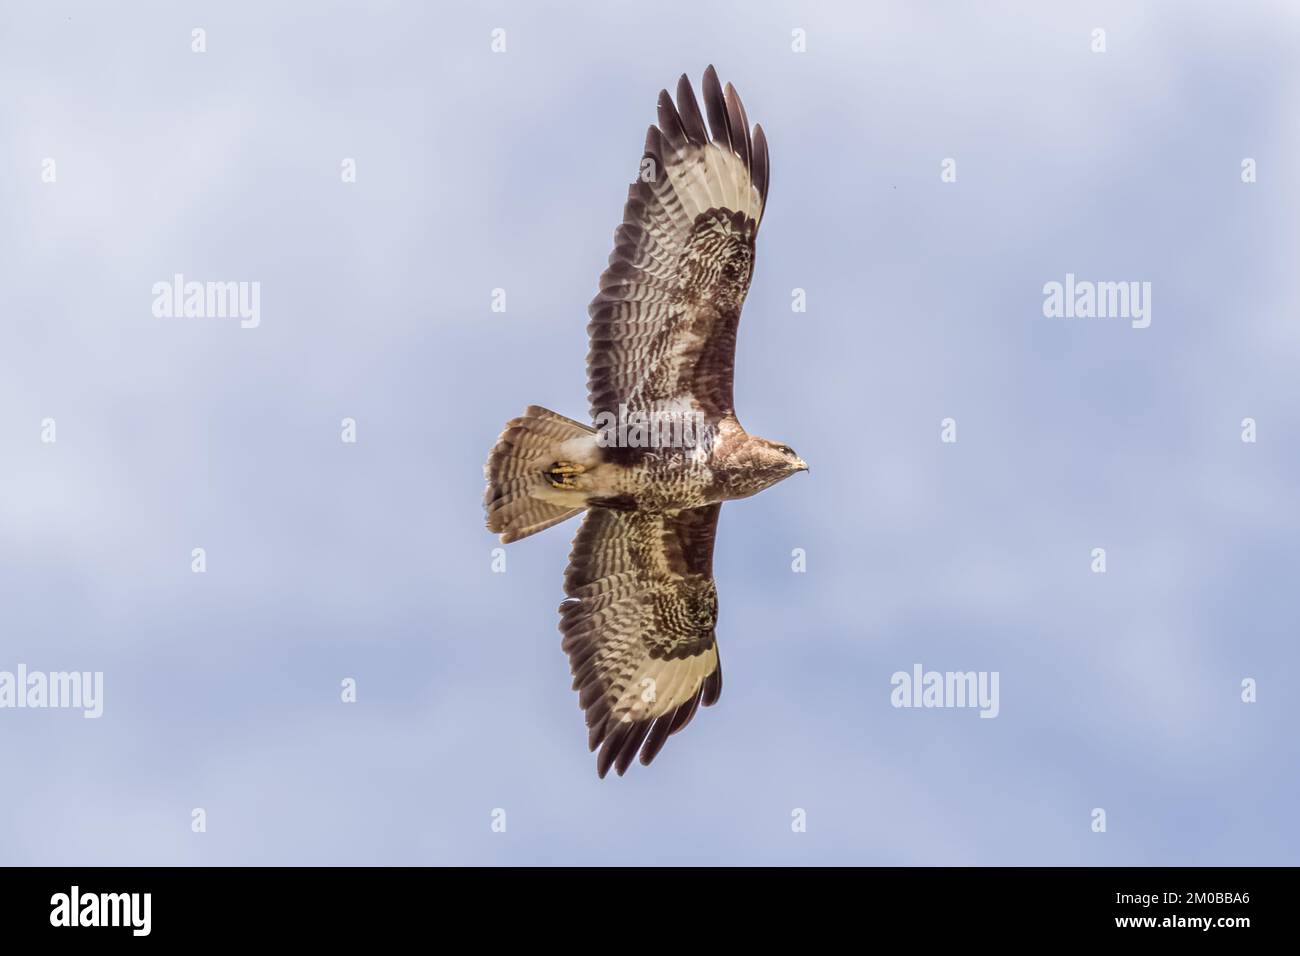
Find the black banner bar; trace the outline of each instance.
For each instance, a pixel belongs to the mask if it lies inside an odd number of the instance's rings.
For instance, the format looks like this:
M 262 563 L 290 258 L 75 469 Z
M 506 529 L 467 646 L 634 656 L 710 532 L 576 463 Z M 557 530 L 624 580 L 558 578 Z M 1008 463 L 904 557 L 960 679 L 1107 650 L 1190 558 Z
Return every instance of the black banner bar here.
M 0 922 L 9 941 L 38 937 L 43 943 L 74 935 L 81 944 L 116 938 L 208 943 L 283 936 L 323 942 L 397 940 L 434 920 L 463 921 L 478 913 L 503 933 L 510 925 L 538 927 L 597 913 L 614 898 L 632 923 L 670 919 L 675 909 L 691 921 L 711 910 L 716 917 L 732 908 L 738 932 L 780 920 L 859 934 L 924 929 L 926 939 L 1130 938 L 1145 943 L 1200 938 L 1229 945 L 1252 934 L 1285 931 L 1290 919 L 1282 914 L 1295 870 L 1259 868 L 1032 868 L 963 869 L 875 868 L 684 870 L 646 868 L 541 874 L 528 869 L 348 868 L 37 868 L 0 871 Z

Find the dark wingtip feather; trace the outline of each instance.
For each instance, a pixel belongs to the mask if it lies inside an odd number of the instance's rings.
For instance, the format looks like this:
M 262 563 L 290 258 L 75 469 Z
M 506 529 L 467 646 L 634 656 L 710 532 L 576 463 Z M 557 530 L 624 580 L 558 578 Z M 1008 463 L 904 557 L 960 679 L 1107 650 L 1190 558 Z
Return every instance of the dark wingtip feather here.
M 604 731 L 605 725 L 604 719 L 591 722 L 589 729 L 588 743 L 589 745 L 589 752 L 594 752 L 603 740 L 605 735 Z
M 720 145 L 734 150 L 732 136 L 729 126 L 725 98 L 717 74 L 711 64 L 705 71 L 703 83 L 703 95 L 713 140 Z
M 680 150 L 686 145 L 688 138 L 682 119 L 667 90 L 660 90 L 657 109 L 659 125 L 666 141 L 676 150 Z
M 753 178 L 763 203 L 763 207 L 760 213 L 760 223 L 766 208 L 770 171 L 768 144 L 760 123 L 754 126 L 753 139 L 754 159 Z
M 733 85 L 729 81 L 725 87 L 724 94 L 728 117 L 728 124 L 733 136 L 732 145 L 737 154 L 741 157 L 752 174 L 752 146 L 749 128 L 742 101 Z
M 617 730 L 604 739 L 597 757 L 597 775 L 602 779 L 607 775 L 618 749 L 614 744 L 616 739 L 621 741 L 621 731 Z
M 641 720 L 633 723 L 632 728 L 620 749 L 615 761 L 615 768 L 618 775 L 623 776 L 640 749 L 653 724 L 653 720 Z
M 677 83 L 677 107 L 684 131 L 692 144 L 702 146 L 708 143 L 708 135 L 701 112 L 689 79 L 684 73 Z
M 699 705 L 703 684 L 697 689 L 690 701 L 678 707 L 673 714 L 669 734 L 675 734 L 690 723 Z
M 719 659 L 714 671 L 705 678 L 702 688 L 701 702 L 703 706 L 712 706 L 720 697 L 722 686 L 722 673 Z
M 643 766 L 648 766 L 658 754 L 666 742 L 671 732 L 673 713 L 667 713 L 658 717 L 654 722 L 640 755 L 640 761 Z

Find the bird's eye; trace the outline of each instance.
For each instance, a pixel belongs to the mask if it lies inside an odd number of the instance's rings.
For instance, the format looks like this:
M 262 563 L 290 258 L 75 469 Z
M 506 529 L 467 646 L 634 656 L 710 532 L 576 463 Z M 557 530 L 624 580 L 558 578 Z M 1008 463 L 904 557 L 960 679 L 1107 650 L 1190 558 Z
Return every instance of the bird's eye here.
M 789 446 L 781 445 L 778 450 L 783 454 L 789 456 L 795 456 L 793 451 Z

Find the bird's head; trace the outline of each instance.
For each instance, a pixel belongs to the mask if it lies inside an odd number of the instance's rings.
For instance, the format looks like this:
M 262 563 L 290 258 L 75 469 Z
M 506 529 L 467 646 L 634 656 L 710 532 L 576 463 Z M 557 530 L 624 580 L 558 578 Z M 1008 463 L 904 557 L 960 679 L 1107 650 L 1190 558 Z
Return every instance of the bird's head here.
M 751 443 L 751 458 L 750 467 L 764 479 L 765 486 L 769 486 L 798 472 L 809 470 L 808 466 L 788 445 L 760 438 L 752 438 Z

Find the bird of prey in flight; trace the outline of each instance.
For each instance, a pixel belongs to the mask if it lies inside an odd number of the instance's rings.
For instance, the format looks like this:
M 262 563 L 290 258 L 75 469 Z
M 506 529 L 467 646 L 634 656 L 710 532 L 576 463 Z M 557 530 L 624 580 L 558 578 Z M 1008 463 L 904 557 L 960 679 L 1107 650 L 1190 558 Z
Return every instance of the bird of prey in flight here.
M 613 248 L 589 312 L 588 388 L 593 427 L 535 405 L 505 426 L 485 466 L 487 527 L 508 544 L 584 512 L 565 575 L 560 628 L 586 722 L 600 777 L 613 766 L 621 776 L 637 754 L 648 765 L 672 735 L 719 698 L 722 681 L 715 631 L 719 609 L 711 562 L 721 503 L 753 495 L 808 466 L 788 446 L 746 433 L 733 406 L 734 347 L 769 185 L 768 145 L 761 126 L 750 127 L 739 96 L 729 83 L 724 91 L 712 66 L 704 74 L 702 112 L 686 75 L 678 81 L 676 104 L 665 89 L 658 96 L 658 125 L 649 127 L 637 181 L 631 185 Z

